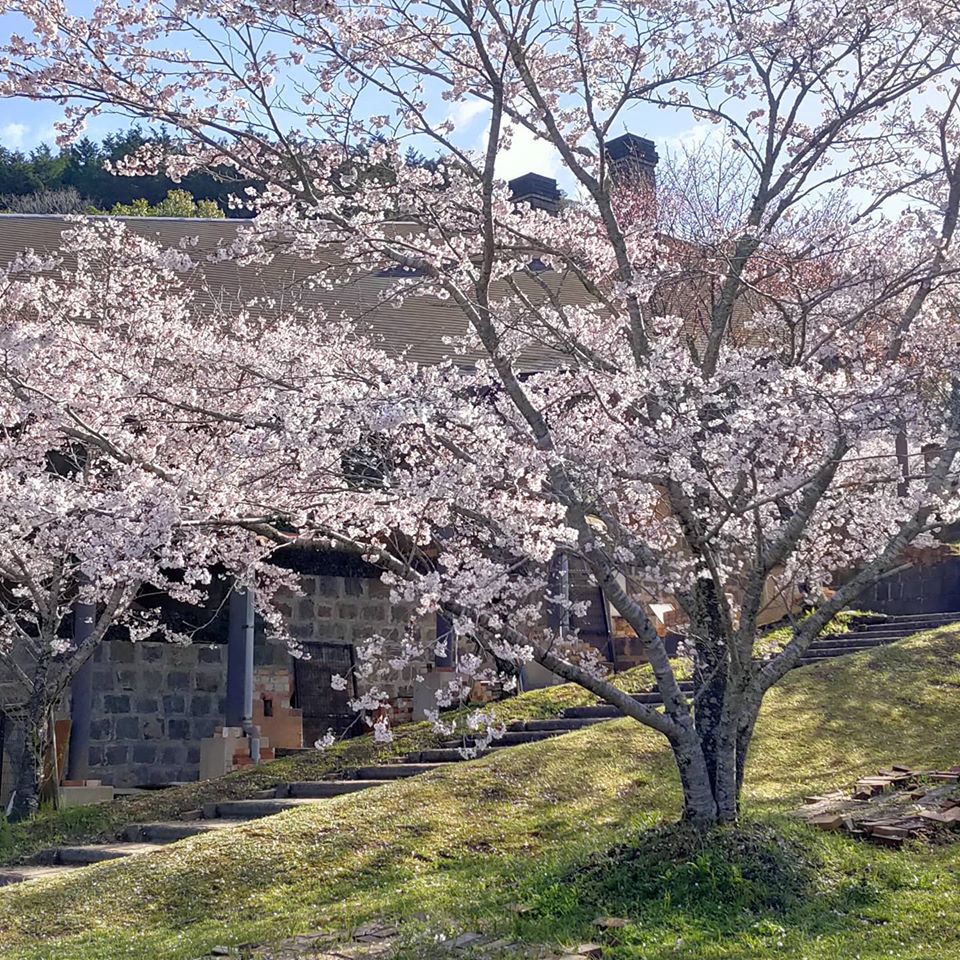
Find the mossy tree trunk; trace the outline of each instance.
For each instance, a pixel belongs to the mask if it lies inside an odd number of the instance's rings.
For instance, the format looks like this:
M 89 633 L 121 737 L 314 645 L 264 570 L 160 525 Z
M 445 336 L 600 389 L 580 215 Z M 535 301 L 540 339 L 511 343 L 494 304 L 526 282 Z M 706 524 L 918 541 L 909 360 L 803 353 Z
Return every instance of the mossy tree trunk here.
M 43 763 L 44 745 L 47 739 L 46 732 L 48 709 L 41 689 L 32 693 L 26 705 L 24 719 L 22 723 L 22 740 L 19 750 L 15 758 L 14 788 L 15 792 L 9 818 L 14 822 L 25 819 L 38 811 Z

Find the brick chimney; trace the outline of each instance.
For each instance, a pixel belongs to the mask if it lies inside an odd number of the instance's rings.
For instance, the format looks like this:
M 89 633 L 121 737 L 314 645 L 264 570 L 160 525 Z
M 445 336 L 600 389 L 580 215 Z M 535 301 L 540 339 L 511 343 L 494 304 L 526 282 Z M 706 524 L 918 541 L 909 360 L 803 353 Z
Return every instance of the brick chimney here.
M 540 209 L 550 212 L 556 212 L 559 208 L 561 195 L 555 179 L 547 177 L 532 172 L 513 179 L 508 182 L 512 201 L 529 203 L 534 209 Z
M 611 174 L 615 182 L 646 182 L 655 197 L 656 189 L 656 176 L 655 169 L 659 158 L 653 141 L 628 133 L 607 142 L 606 151 L 611 169 Z

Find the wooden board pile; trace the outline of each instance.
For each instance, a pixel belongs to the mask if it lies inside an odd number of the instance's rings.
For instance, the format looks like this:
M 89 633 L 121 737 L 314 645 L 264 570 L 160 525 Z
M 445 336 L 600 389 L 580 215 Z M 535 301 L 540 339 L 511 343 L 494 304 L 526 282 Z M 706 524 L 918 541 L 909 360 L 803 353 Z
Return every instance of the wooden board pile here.
M 906 840 L 922 840 L 939 842 L 960 840 L 960 764 L 945 770 L 917 770 L 904 765 L 894 765 L 889 769 L 859 779 L 851 792 L 838 791 L 831 794 L 807 797 L 800 814 L 811 825 L 826 831 L 840 831 L 887 846 L 900 847 Z

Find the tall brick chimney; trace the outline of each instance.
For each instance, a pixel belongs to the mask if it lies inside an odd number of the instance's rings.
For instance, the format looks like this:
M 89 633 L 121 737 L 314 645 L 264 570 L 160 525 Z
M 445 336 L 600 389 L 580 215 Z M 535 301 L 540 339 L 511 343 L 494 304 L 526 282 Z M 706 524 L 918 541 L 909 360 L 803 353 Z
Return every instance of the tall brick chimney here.
M 656 166 L 659 160 L 654 141 L 628 133 L 607 142 L 606 151 L 614 181 L 622 183 L 630 181 L 648 185 L 654 197 L 656 193 Z

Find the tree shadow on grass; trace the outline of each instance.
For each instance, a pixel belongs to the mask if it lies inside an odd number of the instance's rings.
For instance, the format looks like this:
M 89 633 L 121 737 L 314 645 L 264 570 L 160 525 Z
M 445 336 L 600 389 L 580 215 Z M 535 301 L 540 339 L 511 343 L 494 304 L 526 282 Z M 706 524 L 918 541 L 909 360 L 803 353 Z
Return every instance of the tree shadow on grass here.
M 598 939 L 611 949 L 604 957 L 642 957 L 646 960 L 675 960 L 679 957 L 776 956 L 776 939 L 791 935 L 819 937 L 848 933 L 853 919 L 883 906 L 891 892 L 868 865 L 841 877 L 822 860 L 820 842 L 806 827 L 778 822 L 749 821 L 736 828 L 718 828 L 704 835 L 681 825 L 665 825 L 642 831 L 632 844 L 614 847 L 573 870 L 543 879 L 524 893 L 530 909 L 516 921 L 515 932 L 528 942 L 571 942 L 579 938 Z M 598 929 L 595 920 L 605 917 L 626 921 L 625 925 Z M 703 949 L 712 944 L 718 948 L 716 953 Z
M 437 926 L 488 929 L 546 943 L 598 935 L 592 921 L 601 913 L 627 916 L 632 924 L 617 934 L 629 955 L 676 960 L 675 939 L 763 937 L 764 924 L 800 933 L 840 931 L 855 910 L 881 909 L 891 884 L 862 882 L 878 854 L 851 852 L 849 871 L 831 866 L 831 884 L 822 884 L 817 858 L 832 840 L 778 824 L 773 833 L 719 833 L 705 847 L 703 839 L 649 827 L 679 813 L 679 794 L 673 761 L 659 736 L 625 719 L 371 791 L 183 842 L 144 858 L 96 867 L 41 888 L 12 891 L 0 898 L 0 936 L 22 957 L 56 956 L 57 960 L 127 955 L 134 943 L 138 960 L 196 957 L 215 943 L 265 940 L 320 928 L 343 929 L 372 917 L 401 918 L 423 913 Z M 755 761 L 747 775 L 751 807 L 820 787 L 828 775 L 846 782 L 866 764 L 933 760 L 947 738 L 931 736 L 931 723 L 960 726 L 960 698 L 946 696 L 935 686 L 957 674 L 958 634 L 940 634 L 792 675 L 772 695 L 759 724 Z M 519 900 L 532 909 L 515 915 L 508 905 Z M 702 957 L 736 956 L 704 951 Z
M 767 695 L 748 762 L 745 799 L 749 810 L 798 804 L 803 795 L 848 785 L 873 767 L 902 763 L 920 766 L 957 762 L 955 740 L 932 733 L 960 725 L 960 633 L 955 629 L 941 629 L 887 646 L 793 671 Z

